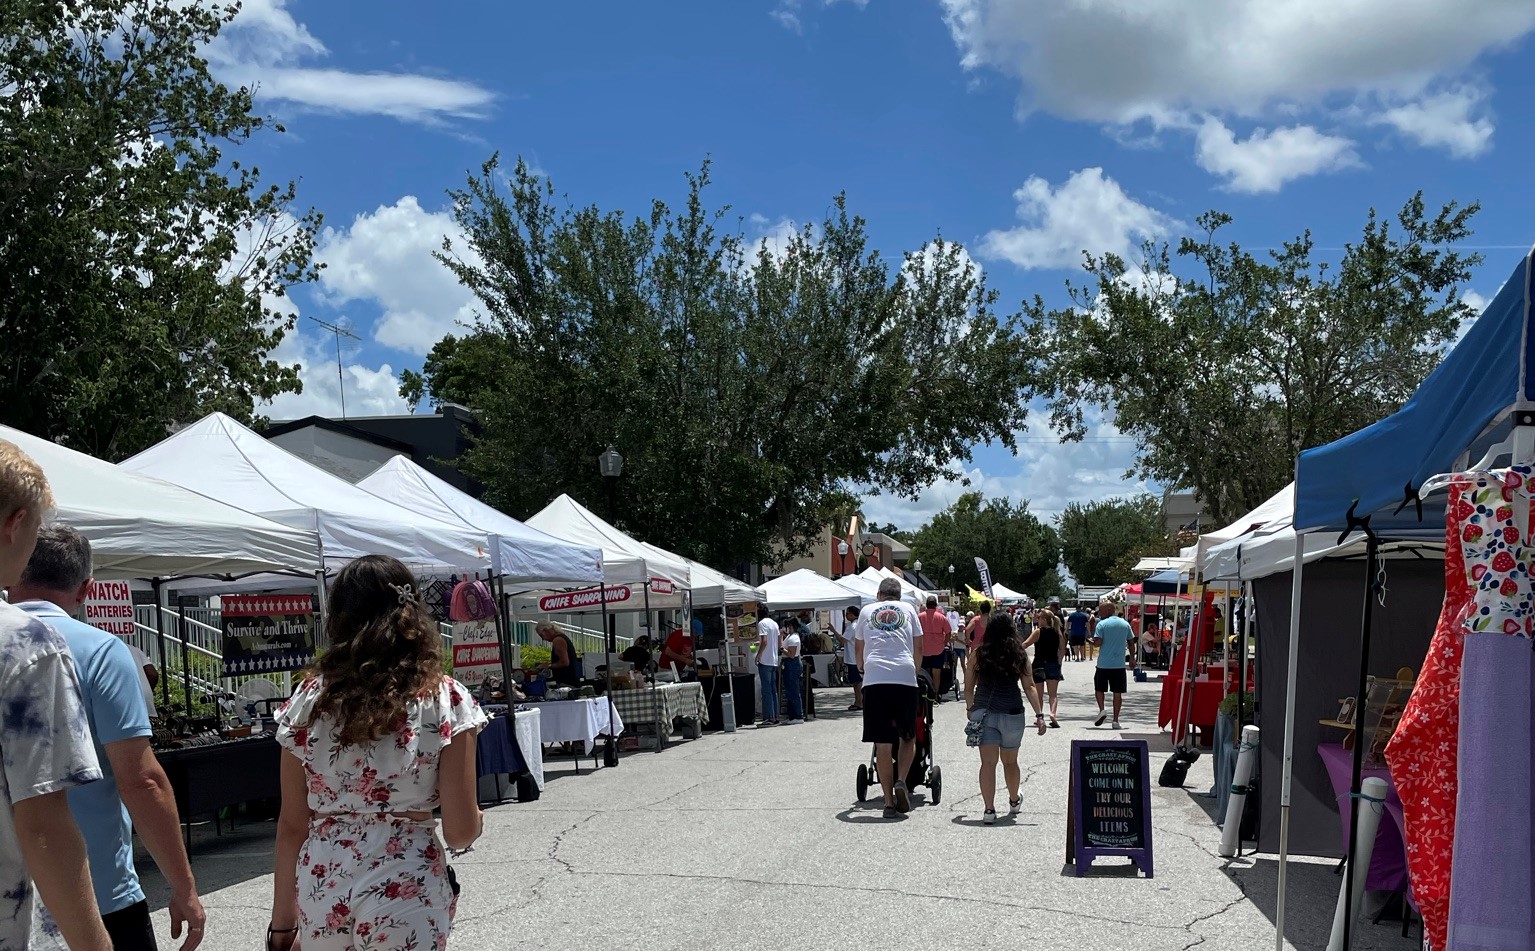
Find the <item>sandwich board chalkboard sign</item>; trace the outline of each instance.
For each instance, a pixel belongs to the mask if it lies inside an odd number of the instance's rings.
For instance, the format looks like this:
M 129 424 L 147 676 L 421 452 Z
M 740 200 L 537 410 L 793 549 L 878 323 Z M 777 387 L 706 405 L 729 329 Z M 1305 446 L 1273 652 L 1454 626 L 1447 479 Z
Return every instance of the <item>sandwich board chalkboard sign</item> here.
M 1067 844 L 1067 862 L 1074 864 L 1076 876 L 1081 878 L 1097 857 L 1127 856 L 1149 878 L 1153 877 L 1153 857 L 1149 753 L 1145 740 L 1073 740 L 1071 746 Z

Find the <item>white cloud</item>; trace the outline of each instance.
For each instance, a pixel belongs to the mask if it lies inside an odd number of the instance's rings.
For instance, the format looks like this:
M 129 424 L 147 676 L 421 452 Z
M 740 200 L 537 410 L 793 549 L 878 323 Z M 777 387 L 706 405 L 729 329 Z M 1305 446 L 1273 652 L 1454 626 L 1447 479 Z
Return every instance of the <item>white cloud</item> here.
M 783 217 L 775 222 L 760 214 L 753 214 L 748 218 L 748 222 L 756 233 L 747 239 L 745 249 L 748 264 L 755 261 L 761 251 L 766 250 L 770 257 L 781 260 L 787 252 L 790 243 L 800 230 L 800 225 L 789 217 Z
M 1276 192 L 1288 182 L 1301 177 L 1361 165 L 1352 142 L 1346 138 L 1325 134 L 1308 125 L 1272 129 L 1255 129 L 1248 138 L 1239 141 L 1227 126 L 1215 117 L 1206 117 L 1197 135 L 1196 160 L 1201 168 L 1226 179 L 1226 187 L 1235 192 L 1254 193 Z
M 910 530 L 920 527 L 967 492 L 980 491 L 986 499 L 1003 497 L 1029 503 L 1029 511 L 1049 523 L 1071 502 L 1087 502 L 1148 492 L 1160 494 L 1159 488 L 1125 475 L 1136 463 L 1135 443 L 1095 414 L 1087 437 L 1083 442 L 1061 444 L 1044 432 L 1021 435 L 1018 458 L 1006 464 L 1006 471 L 987 471 L 979 466 L 952 469 L 970 482 L 940 482 L 926 489 L 914 500 L 884 495 L 865 497 L 864 514 L 872 520 Z
M 1390 126 L 1421 146 L 1445 148 L 1457 158 L 1473 158 L 1485 153 L 1491 146 L 1494 124 L 1486 112 L 1487 91 L 1470 85 L 1465 85 L 1384 110 L 1376 121 Z
M 1391 126 L 1417 145 L 1446 148 L 1464 158 L 1488 149 L 1494 126 L 1483 106 L 1487 91 L 1473 79 L 1479 58 L 1517 45 L 1535 25 L 1535 0 L 1478 0 L 1469 4 L 1430 0 L 1083 0 L 938 0 L 964 68 L 976 74 L 996 73 L 1019 84 L 1018 113 L 1045 112 L 1064 118 L 1107 124 L 1121 140 L 1146 141 L 1136 124 L 1195 133 L 1201 115 L 1289 125 L 1306 116 L 1351 119 L 1363 128 Z M 1313 172 L 1347 166 L 1326 157 L 1342 157 L 1341 144 L 1312 130 L 1312 142 L 1298 132 L 1262 146 L 1310 156 Z
M 333 339 L 329 333 L 317 328 L 311 331 L 301 318 L 298 327 L 288 333 L 271 357 L 284 365 L 299 364 L 303 392 L 281 394 L 267 407 L 258 407 L 258 412 L 272 419 L 285 420 L 314 415 L 338 417 L 342 415 L 342 391 Z M 345 412 L 350 416 L 389 415 L 409 413 L 409 406 L 399 394 L 399 380 L 389 363 L 373 368 L 354 362 L 342 362 L 345 381 Z M 347 349 L 343 338 L 343 361 Z
M 1100 167 L 1078 170 L 1057 188 L 1041 177 L 1030 177 L 1014 194 L 1020 226 L 986 233 L 980 245 L 983 256 L 1005 259 L 1023 268 L 1070 268 L 1081 264 L 1083 250 L 1096 254 L 1111 252 L 1129 258 L 1143 240 L 1159 238 L 1177 226 L 1175 222 L 1164 214 L 1129 197 L 1115 180 L 1105 175 Z
M 780 0 L 768 14 L 781 25 L 797 33 L 803 32 L 802 12 L 805 5 L 805 0 Z M 841 2 L 845 2 L 862 10 L 867 6 L 868 0 L 820 0 L 819 6 L 829 7 Z
M 256 87 L 259 96 L 318 110 L 348 114 L 384 115 L 407 121 L 431 122 L 449 118 L 473 118 L 485 115 L 495 100 L 493 93 L 471 82 L 412 73 L 375 71 L 357 72 L 312 65 L 329 54 L 326 46 L 287 10 L 288 0 L 245 0 L 239 13 L 204 52 L 216 75 L 228 82 Z
M 1155 118 L 1170 111 L 1233 110 L 1248 113 L 1290 102 L 1316 103 L 1336 94 L 1417 93 L 1432 79 L 1463 71 L 1485 52 L 1511 46 L 1535 25 L 1535 4 L 1527 0 L 1480 0 L 1474 3 L 1447 3 L 1440 0 L 1153 0 L 1139 4 L 1114 0 L 940 0 L 946 22 L 968 70 L 994 69 L 1023 83 L 1023 108 L 1039 108 L 1065 117 L 1117 123 Z
M 404 196 L 395 203 L 358 216 L 347 230 L 325 229 L 315 256 L 327 265 L 321 273 L 321 286 L 330 303 L 338 307 L 355 300 L 373 301 L 384 311 L 373 331 L 378 343 L 423 357 L 444 334 L 461 332 L 474 318 L 474 297 L 431 253 L 441 248 L 444 236 L 453 235 L 456 247 L 463 247 L 462 235 L 448 212 L 426 212 L 414 196 Z

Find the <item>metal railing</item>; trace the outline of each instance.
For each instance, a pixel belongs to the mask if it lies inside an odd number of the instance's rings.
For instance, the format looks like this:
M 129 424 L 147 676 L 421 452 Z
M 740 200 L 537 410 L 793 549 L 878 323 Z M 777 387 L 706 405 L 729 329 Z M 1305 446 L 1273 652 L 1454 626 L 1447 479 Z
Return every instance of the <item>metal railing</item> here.
M 551 623 L 570 638 L 578 654 L 583 656 L 604 654 L 606 648 L 606 639 L 602 631 L 588 629 L 555 621 Z M 511 638 L 512 643 L 524 646 L 545 646 L 534 630 L 537 621 L 517 621 L 514 626 Z M 633 643 L 633 637 L 617 636 L 615 654 L 620 653 Z

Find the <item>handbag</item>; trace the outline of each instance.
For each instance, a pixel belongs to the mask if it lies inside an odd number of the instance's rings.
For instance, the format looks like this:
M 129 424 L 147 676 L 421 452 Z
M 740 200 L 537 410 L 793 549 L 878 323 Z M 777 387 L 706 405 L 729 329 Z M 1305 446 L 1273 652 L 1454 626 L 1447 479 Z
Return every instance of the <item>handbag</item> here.
M 984 733 L 986 710 L 973 710 L 970 715 L 964 729 L 966 746 L 971 747 L 978 747 L 982 745 L 982 738 Z

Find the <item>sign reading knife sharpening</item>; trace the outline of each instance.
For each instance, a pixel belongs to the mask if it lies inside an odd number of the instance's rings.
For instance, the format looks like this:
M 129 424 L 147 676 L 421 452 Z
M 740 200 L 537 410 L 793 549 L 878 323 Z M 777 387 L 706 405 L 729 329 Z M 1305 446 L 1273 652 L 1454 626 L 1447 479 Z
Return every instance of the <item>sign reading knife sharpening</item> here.
M 223 676 L 228 677 L 298 670 L 310 665 L 315 655 L 313 631 L 313 598 L 309 595 L 239 595 L 222 597 L 221 621 L 224 662 Z
M 604 603 L 612 605 L 628 601 L 631 597 L 631 589 L 626 585 L 617 585 L 601 588 L 559 593 L 539 598 L 539 610 L 546 613 L 581 611 L 593 608 L 601 609 Z
M 672 581 L 663 578 L 651 577 L 649 584 L 650 591 L 654 594 L 661 595 L 670 595 L 675 593 L 675 587 Z
M 453 623 L 453 677 L 466 686 L 478 688 L 488 675 L 501 675 L 501 646 L 498 639 L 495 619 Z

